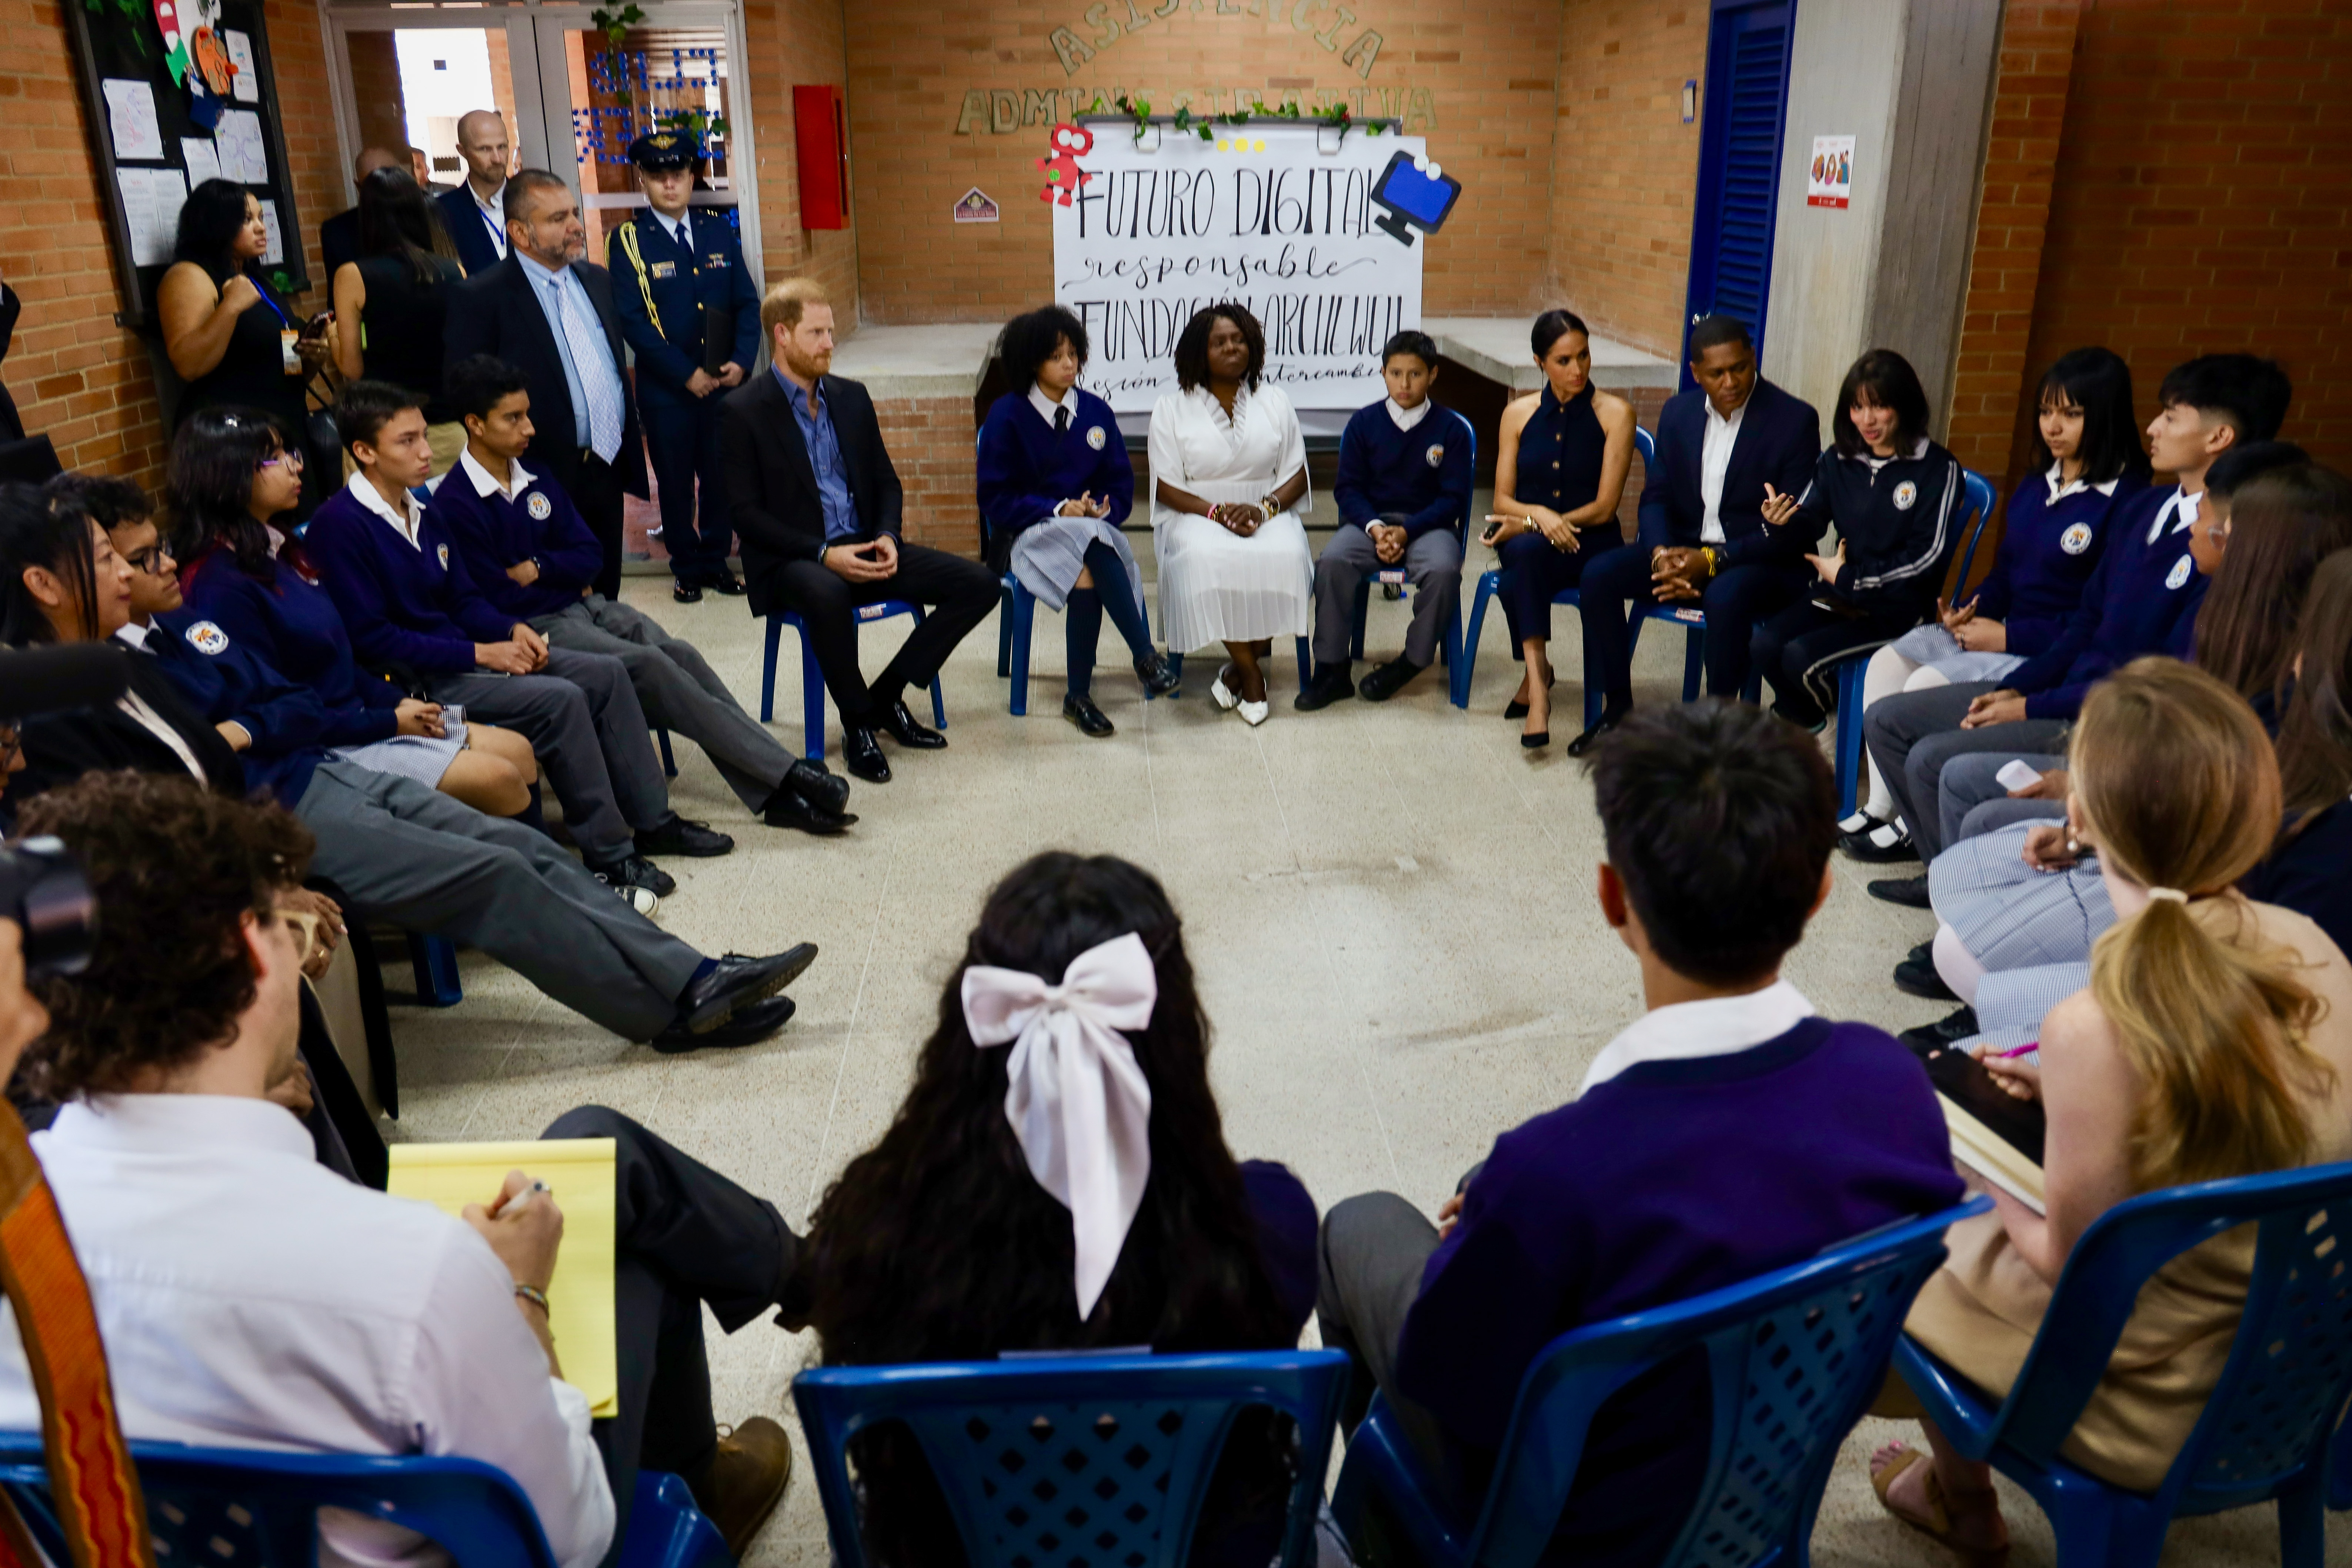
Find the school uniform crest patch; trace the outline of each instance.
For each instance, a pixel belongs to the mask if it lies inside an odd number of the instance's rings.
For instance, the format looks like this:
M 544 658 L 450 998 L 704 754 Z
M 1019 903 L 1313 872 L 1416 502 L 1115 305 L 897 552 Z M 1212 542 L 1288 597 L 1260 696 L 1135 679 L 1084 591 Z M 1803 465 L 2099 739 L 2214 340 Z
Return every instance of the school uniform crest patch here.
M 537 521 L 546 521 L 551 514 L 551 501 L 543 492 L 532 491 L 526 503 L 526 508 L 530 517 Z
M 1430 468 L 1436 468 L 1442 465 L 1444 456 L 1445 449 L 1443 444 L 1433 444 L 1425 450 L 1425 461 Z
M 187 641 L 201 652 L 215 657 L 226 651 L 231 642 L 226 633 L 213 622 L 206 620 L 194 623 L 187 628 L 184 635 Z
M 2189 555 L 2183 555 L 2175 563 L 2165 578 L 2165 585 L 2168 590 L 2179 590 L 2187 583 L 2193 570 L 2193 561 Z
M 2093 531 L 2089 523 L 2078 521 L 2064 531 L 2059 542 L 2061 549 L 2069 555 L 2080 555 L 2087 550 L 2093 540 Z
M 1090 426 L 1087 432 L 1086 440 L 1090 448 L 1098 451 L 1103 450 L 1107 443 L 1107 433 L 1100 425 Z
M 436 546 L 436 554 L 439 565 L 445 572 L 448 569 L 450 556 L 449 546 L 444 542 Z
M 1918 494 L 1916 484 L 1906 479 L 1896 487 L 1892 497 L 1894 505 L 1900 510 L 1908 510 L 1916 504 Z

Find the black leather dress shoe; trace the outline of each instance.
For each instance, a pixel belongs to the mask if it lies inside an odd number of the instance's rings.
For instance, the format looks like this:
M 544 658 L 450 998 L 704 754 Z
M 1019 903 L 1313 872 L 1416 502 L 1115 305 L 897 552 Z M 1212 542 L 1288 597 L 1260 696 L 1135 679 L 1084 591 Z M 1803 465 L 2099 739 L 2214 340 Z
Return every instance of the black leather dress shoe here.
M 740 596 L 747 591 L 744 584 L 730 571 L 722 567 L 716 574 L 706 578 L 703 586 L 714 592 L 729 596 Z
M 1136 657 L 1133 662 L 1133 668 L 1148 694 L 1153 697 L 1172 697 L 1181 689 L 1181 676 L 1167 658 L 1156 652 Z
M 681 579 L 673 581 L 673 600 L 679 604 L 692 604 L 700 602 L 704 593 L 699 585 Z
M 772 827 L 794 828 L 820 837 L 838 835 L 858 820 L 857 815 L 834 811 L 809 800 L 786 784 L 775 790 L 761 808 L 763 821 Z
M 1937 972 L 1931 957 L 1923 958 L 1916 952 L 1895 967 L 1893 978 L 1896 987 L 1908 994 L 1933 1000 L 1958 1001 L 1958 997 Z
M 1924 1058 L 1980 1031 L 1973 1007 L 1964 1005 L 1936 1022 L 1902 1031 L 1898 1037 L 1916 1054 Z
M 1592 725 L 1583 731 L 1568 744 L 1567 752 L 1571 757 L 1583 757 L 1605 735 L 1618 727 L 1631 709 L 1630 705 L 1623 708 L 1605 709 Z
M 883 712 L 879 727 L 901 746 L 912 749 L 943 749 L 949 743 L 944 734 L 919 723 L 902 698 Z
M 1849 858 L 1864 863 L 1883 864 L 1919 860 L 1919 855 L 1906 828 L 1892 822 L 1877 823 L 1857 831 L 1841 832 L 1837 847 Z
M 1309 680 L 1307 689 L 1294 699 L 1294 709 L 1302 711 L 1315 711 L 1357 695 L 1348 665 L 1330 666 L 1320 670 Z
M 584 862 L 590 871 L 615 888 L 643 888 L 660 897 L 667 897 L 676 890 L 676 880 L 642 855 L 631 855 L 611 863 Z
M 673 813 L 662 822 L 635 834 L 635 846 L 641 856 L 683 856 L 688 858 L 717 858 L 731 851 L 735 842 L 730 836 L 710 829 L 707 824 L 689 821 Z
M 697 1034 L 681 1023 L 673 1023 L 651 1042 L 654 1049 L 664 1054 L 678 1054 L 702 1048 L 730 1048 L 756 1043 L 772 1037 L 796 1012 L 796 1004 L 789 996 L 772 996 L 744 1005 L 733 1016 L 708 1031 Z
M 891 781 L 891 770 L 880 748 L 874 729 L 861 726 L 845 727 L 843 741 L 843 758 L 845 768 L 855 776 L 871 783 L 883 784 Z
M 1358 694 L 1367 701 L 1381 702 L 1390 699 L 1427 668 L 1401 656 L 1371 670 L 1357 686 Z
M 1088 694 L 1066 693 L 1062 709 L 1062 715 L 1084 734 L 1092 738 L 1102 738 L 1115 734 L 1115 726 L 1092 700 Z
M 690 983 L 678 998 L 677 1016 L 668 1032 L 684 1030 L 699 1036 L 719 1028 L 748 1005 L 782 990 L 805 972 L 818 953 L 815 944 L 803 942 L 778 954 L 762 957 L 730 953 L 719 959 L 713 971 Z
M 1885 901 L 1905 907 L 1924 910 L 1932 908 L 1927 876 L 1923 875 L 1914 878 L 1880 879 L 1868 883 L 1867 889 L 1871 896 Z
M 819 763 L 801 758 L 793 763 L 782 782 L 782 787 L 788 788 L 812 804 L 831 812 L 839 813 L 845 810 L 850 795 L 848 780 L 832 773 Z

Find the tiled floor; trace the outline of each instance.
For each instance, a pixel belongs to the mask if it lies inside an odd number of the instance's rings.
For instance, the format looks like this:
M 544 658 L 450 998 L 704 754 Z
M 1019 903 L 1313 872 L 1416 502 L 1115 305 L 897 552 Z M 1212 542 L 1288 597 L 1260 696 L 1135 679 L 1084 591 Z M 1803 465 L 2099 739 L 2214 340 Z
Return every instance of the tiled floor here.
M 813 939 L 824 953 L 796 990 L 799 1016 L 773 1044 L 668 1058 L 604 1035 L 477 954 L 465 957 L 466 1002 L 449 1012 L 396 1011 L 404 1115 L 393 1135 L 415 1141 L 528 1137 L 574 1103 L 603 1102 L 632 1114 L 803 1220 L 825 1183 L 887 1123 L 984 890 L 1023 858 L 1048 847 L 1120 853 L 1157 873 L 1178 905 L 1215 1032 L 1213 1072 L 1235 1152 L 1288 1162 L 1322 1204 L 1380 1186 L 1433 1209 L 1498 1132 L 1567 1097 L 1593 1054 L 1640 1010 L 1636 968 L 1599 916 L 1591 889 L 1601 846 L 1588 785 L 1562 751 L 1580 698 L 1574 616 L 1561 615 L 1556 744 L 1530 757 L 1498 714 L 1517 679 L 1498 615 L 1490 615 L 1469 712 L 1448 706 L 1436 671 L 1382 708 L 1352 700 L 1315 715 L 1296 714 L 1282 689 L 1272 721 L 1254 731 L 1205 700 L 1209 668 L 1196 660 L 1183 698 L 1145 705 L 1108 631 L 1096 694 L 1119 733 L 1091 742 L 1060 721 L 1061 622 L 1041 611 L 1029 717 L 1010 718 L 988 622 L 960 650 L 944 675 L 951 748 L 938 755 L 894 756 L 895 782 L 854 791 L 862 821 L 847 838 L 825 843 L 753 823 L 696 749 L 679 744 L 677 805 L 739 837 L 730 858 L 669 863 L 680 884 L 659 918 L 706 950 L 769 951 Z M 1788 973 L 1823 1012 L 1908 1027 L 1943 1010 L 1894 991 L 1887 972 L 1929 929 L 1928 917 L 1868 900 L 1853 868 L 1841 864 L 1833 894 Z M 1862 1468 L 1868 1445 L 1895 1429 L 1874 1421 L 1851 1440 L 1822 1513 L 1813 1555 L 1822 1563 L 1910 1563 L 1943 1555 L 1877 1511 Z M 812 1344 L 761 1322 L 727 1340 L 709 1329 L 720 1418 L 789 1415 L 788 1382 Z M 750 704 L 760 689 L 758 631 L 740 600 L 672 605 L 665 580 L 635 577 L 627 595 L 702 648 Z M 2177 1529 L 2168 1562 L 2252 1564 L 2278 1555 L 2269 1513 L 2258 1510 Z M 805 1468 L 751 1559 L 761 1568 L 826 1563 L 822 1519 Z M 1679 697 L 1681 636 L 1654 625 L 1636 664 L 1640 701 Z M 2051 1563 L 2050 1535 L 2030 1503 L 2010 1494 L 2021 1566 Z M 798 662 L 788 637 L 778 686 L 779 734 L 798 741 Z M 1406 607 L 1374 600 L 1369 648 L 1377 659 L 1400 645 Z M 867 631 L 867 668 L 877 668 L 906 622 Z M 2336 1530 L 2330 1561 L 2352 1563 L 2352 1531 Z M 1285 645 L 1277 679 L 1296 679 Z

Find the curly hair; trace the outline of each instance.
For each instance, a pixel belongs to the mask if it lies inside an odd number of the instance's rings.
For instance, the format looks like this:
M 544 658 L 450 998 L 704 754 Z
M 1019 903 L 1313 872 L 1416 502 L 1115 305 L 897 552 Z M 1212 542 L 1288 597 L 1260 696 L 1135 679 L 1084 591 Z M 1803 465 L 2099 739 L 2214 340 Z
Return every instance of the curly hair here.
M 1034 385 L 1038 368 L 1056 353 L 1062 342 L 1067 341 L 1082 368 L 1089 356 L 1088 336 L 1080 319 L 1073 312 L 1061 305 L 1050 305 L 1013 318 L 1003 331 L 1000 353 L 1009 384 L 1021 393 Z
M 1181 389 L 1186 392 L 1209 383 L 1208 343 L 1215 321 L 1221 318 L 1231 321 L 1242 333 L 1248 353 L 1247 366 L 1242 380 L 1253 393 L 1258 389 L 1267 353 L 1263 330 L 1256 318 L 1239 302 L 1225 301 L 1202 308 L 1191 318 L 1180 335 L 1173 350 L 1173 363 Z
M 315 845 L 309 828 L 275 803 L 240 801 L 205 791 L 188 777 L 123 771 L 91 773 L 26 800 L 17 812 L 24 833 L 54 835 L 79 858 L 100 917 L 94 955 L 81 973 L 34 983 L 51 1016 L 50 1029 L 29 1051 L 21 1068 L 33 1093 L 56 1100 L 129 1090 L 154 1074 L 188 1064 L 227 1039 L 257 992 L 240 928 L 248 912 L 267 918 L 279 891 L 300 884 Z

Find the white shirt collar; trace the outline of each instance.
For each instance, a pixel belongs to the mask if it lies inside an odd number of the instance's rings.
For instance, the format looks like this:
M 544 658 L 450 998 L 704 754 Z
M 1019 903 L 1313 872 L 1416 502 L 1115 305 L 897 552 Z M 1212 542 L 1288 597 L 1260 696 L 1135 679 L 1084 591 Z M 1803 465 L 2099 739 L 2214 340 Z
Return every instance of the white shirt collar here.
M 1218 427 L 1229 435 L 1237 435 L 1244 420 L 1250 405 L 1251 391 L 1245 381 L 1237 389 L 1230 416 L 1205 382 L 1194 387 L 1190 395 Z
M 344 486 L 366 509 L 392 526 L 414 548 L 421 549 L 420 529 L 423 509 L 413 496 L 404 492 L 406 512 L 404 517 L 392 509 L 362 470 L 355 468 Z
M 2168 521 L 2171 521 L 2169 531 L 2178 532 L 2189 528 L 2198 515 L 2203 491 L 2190 493 L 2177 485 L 2175 490 L 2159 510 L 2147 534 L 2147 542 L 2153 545 L 2166 533 Z
M 561 284 L 561 279 L 570 273 L 569 266 L 557 269 L 549 268 L 523 251 L 517 249 L 512 254 L 537 285 L 543 286 L 549 283 Z
M 690 208 L 674 219 L 649 205 L 647 209 L 673 241 L 684 248 L 690 248 Z
M 152 627 L 132 623 L 127 623 L 115 633 L 115 637 L 133 648 L 144 651 Z
M 1409 410 L 1402 407 L 1392 396 L 1383 400 L 1390 417 L 1399 430 L 1408 432 L 1415 428 L 1428 415 L 1432 405 L 1427 398 Z
M 469 448 L 461 449 L 460 463 L 478 496 L 487 499 L 495 494 L 510 500 L 514 495 L 533 483 L 536 477 L 527 470 L 518 459 L 509 459 L 509 483 L 503 486 L 472 455 Z
M 484 199 L 469 177 L 465 183 L 465 186 L 475 204 L 486 216 L 495 218 L 503 226 L 503 196 L 506 182 L 502 179 L 498 189 L 488 197 Z
M 2063 478 L 2063 463 L 2054 461 L 2044 477 L 2049 493 L 2048 503 L 2053 504 L 2080 491 L 2094 489 L 2104 497 L 2111 497 L 2120 482 L 2120 476 L 2100 484 L 2092 485 L 2080 478 L 2068 481 Z
M 312 1136 L 292 1114 L 269 1100 L 242 1097 L 168 1093 L 104 1095 L 68 1103 L 58 1110 L 49 1135 L 63 1144 L 146 1153 L 223 1148 L 242 1152 L 254 1149 L 310 1162 L 317 1158 Z
M 1041 386 L 1033 382 L 1027 395 L 1029 403 L 1041 416 L 1050 426 L 1054 424 L 1056 412 L 1067 408 L 1074 425 L 1077 409 L 1074 388 L 1060 400 L 1050 398 L 1044 394 Z
M 1728 416 L 1722 415 L 1716 407 L 1711 399 L 1703 399 L 1706 413 L 1705 425 L 1708 430 L 1738 429 L 1742 422 L 1746 409 L 1753 401 L 1752 390 L 1749 397 L 1742 402 Z
M 1635 1066 L 1650 1062 L 1685 1060 L 1736 1054 L 1779 1037 L 1817 1011 L 1793 985 L 1784 978 L 1759 991 L 1740 995 L 1680 1004 L 1653 1009 L 1621 1033 L 1596 1057 L 1579 1090 L 1583 1094 Z

